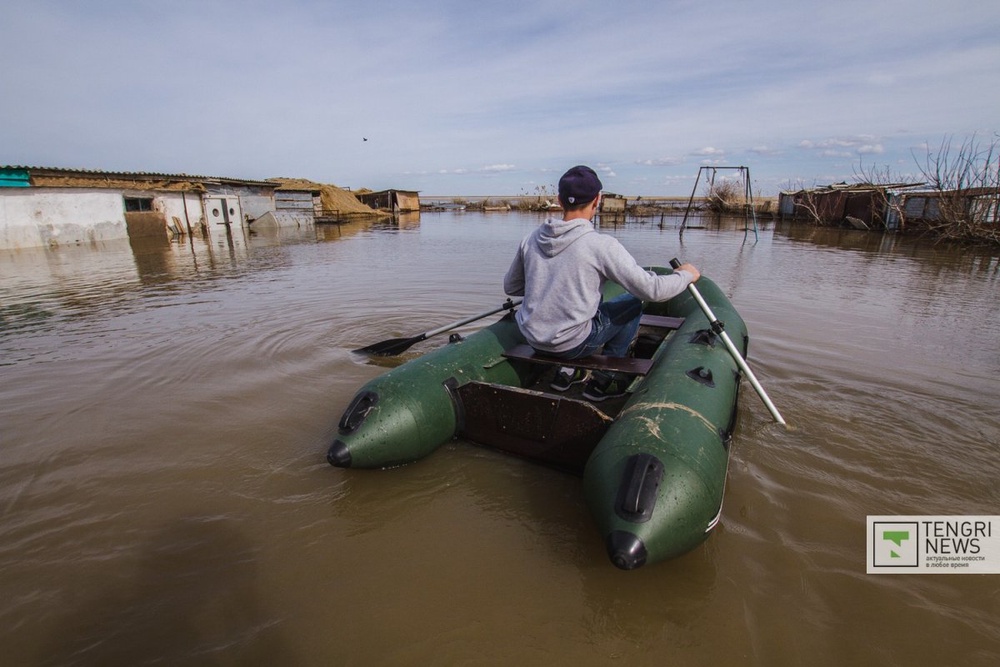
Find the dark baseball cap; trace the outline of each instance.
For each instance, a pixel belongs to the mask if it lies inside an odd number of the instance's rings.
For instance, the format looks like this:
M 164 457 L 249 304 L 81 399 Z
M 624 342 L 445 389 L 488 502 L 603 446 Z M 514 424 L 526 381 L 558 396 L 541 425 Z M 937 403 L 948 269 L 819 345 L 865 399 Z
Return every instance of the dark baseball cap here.
M 568 170 L 560 179 L 558 189 L 558 196 L 565 205 L 577 205 L 589 203 L 599 195 L 603 186 L 595 171 L 587 166 L 579 165 Z

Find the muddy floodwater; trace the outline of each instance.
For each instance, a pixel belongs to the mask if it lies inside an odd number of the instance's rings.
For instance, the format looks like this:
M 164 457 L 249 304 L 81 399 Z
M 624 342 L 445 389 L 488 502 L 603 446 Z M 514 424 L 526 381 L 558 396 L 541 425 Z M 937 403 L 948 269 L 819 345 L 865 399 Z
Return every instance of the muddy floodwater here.
M 235 233 L 170 244 L 112 244 L 0 253 L 0 661 L 9 665 L 830 665 L 1000 665 L 1000 575 L 866 575 L 866 515 L 1000 515 L 1000 261 L 994 253 L 858 232 L 767 224 L 745 236 L 741 221 L 698 220 L 679 237 L 677 220 L 601 225 L 645 264 L 666 265 L 673 256 L 696 264 L 725 291 L 750 327 L 750 365 L 792 428 L 779 428 L 747 385 L 741 395 L 721 524 L 707 542 L 679 559 L 625 573 L 612 566 L 584 505 L 580 479 L 455 440 L 417 464 L 384 471 L 334 469 L 323 459 L 341 413 L 359 386 L 399 360 L 372 361 L 350 350 L 388 338 L 414 335 L 502 304 L 501 280 L 520 238 L 541 222 L 536 214 L 441 212 L 385 223 Z M 411 348 L 404 360 L 446 342 L 440 335 Z

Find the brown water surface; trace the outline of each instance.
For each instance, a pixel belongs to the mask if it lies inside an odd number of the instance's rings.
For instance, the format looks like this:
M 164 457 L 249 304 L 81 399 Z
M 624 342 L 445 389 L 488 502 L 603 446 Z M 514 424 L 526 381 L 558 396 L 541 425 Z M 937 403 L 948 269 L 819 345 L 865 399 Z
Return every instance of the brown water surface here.
M 415 465 L 384 471 L 339 470 L 323 460 L 341 412 L 360 385 L 396 361 L 373 362 L 349 351 L 389 337 L 413 335 L 501 304 L 500 282 L 518 240 L 541 220 L 526 214 L 427 213 L 401 223 L 264 232 L 149 246 L 118 244 L 0 254 L 0 644 L 4 664 L 535 665 L 995 665 L 1000 659 L 1000 575 L 866 576 L 865 517 L 870 514 L 1000 514 L 1000 299 L 1000 261 L 989 253 L 848 231 L 769 226 L 745 241 L 741 223 L 707 223 L 678 237 L 677 222 L 605 225 L 642 263 L 665 265 L 674 255 L 696 264 L 727 292 L 751 328 L 750 363 L 792 428 L 777 428 L 752 390 L 742 392 L 722 523 L 706 544 L 680 559 L 627 573 L 610 565 L 584 505 L 579 479 L 456 441 Z M 414 347 L 406 359 L 445 342 L 443 335 Z

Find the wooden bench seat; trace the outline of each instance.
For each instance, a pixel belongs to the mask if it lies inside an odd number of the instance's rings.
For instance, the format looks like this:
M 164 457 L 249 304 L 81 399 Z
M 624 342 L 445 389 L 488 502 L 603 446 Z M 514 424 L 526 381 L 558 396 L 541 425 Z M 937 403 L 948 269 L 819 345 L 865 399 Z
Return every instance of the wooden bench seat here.
M 681 317 L 661 316 L 647 314 L 643 314 L 640 321 L 640 325 L 655 328 L 661 328 L 673 330 L 678 329 L 684 323 L 685 318 Z
M 645 359 L 610 357 L 602 355 L 591 355 L 587 357 L 569 360 L 557 358 L 540 353 L 527 344 L 519 344 L 504 352 L 505 357 L 534 363 L 581 368 L 611 372 L 621 372 L 630 374 L 643 375 L 647 374 L 652 364 L 652 360 Z
M 646 375 L 654 362 L 650 359 L 610 357 L 597 354 L 582 358 L 568 360 L 546 355 L 536 350 L 527 344 L 519 344 L 503 352 L 506 358 L 542 364 L 564 366 L 611 372 L 618 372 L 636 375 Z M 684 323 L 684 318 L 649 315 L 642 315 L 640 323 L 643 326 L 673 330 L 679 328 Z

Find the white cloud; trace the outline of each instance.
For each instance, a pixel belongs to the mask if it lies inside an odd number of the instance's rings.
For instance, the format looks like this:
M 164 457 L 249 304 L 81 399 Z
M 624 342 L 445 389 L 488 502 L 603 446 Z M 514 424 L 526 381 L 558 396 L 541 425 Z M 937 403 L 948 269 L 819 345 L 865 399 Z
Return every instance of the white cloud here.
M 512 164 L 496 164 L 482 167 L 479 171 L 483 172 L 492 173 L 496 173 L 512 171 L 516 169 L 516 166 Z
M 812 151 L 818 156 L 830 158 L 849 158 L 861 155 L 878 155 L 885 152 L 885 147 L 877 138 L 870 135 L 860 135 L 856 137 L 848 137 L 828 138 L 817 140 L 803 140 L 799 142 L 798 147 L 805 150 Z
M 683 160 L 679 158 L 665 157 L 666 158 L 644 159 L 636 160 L 635 164 L 652 167 L 675 166 L 683 163 Z

